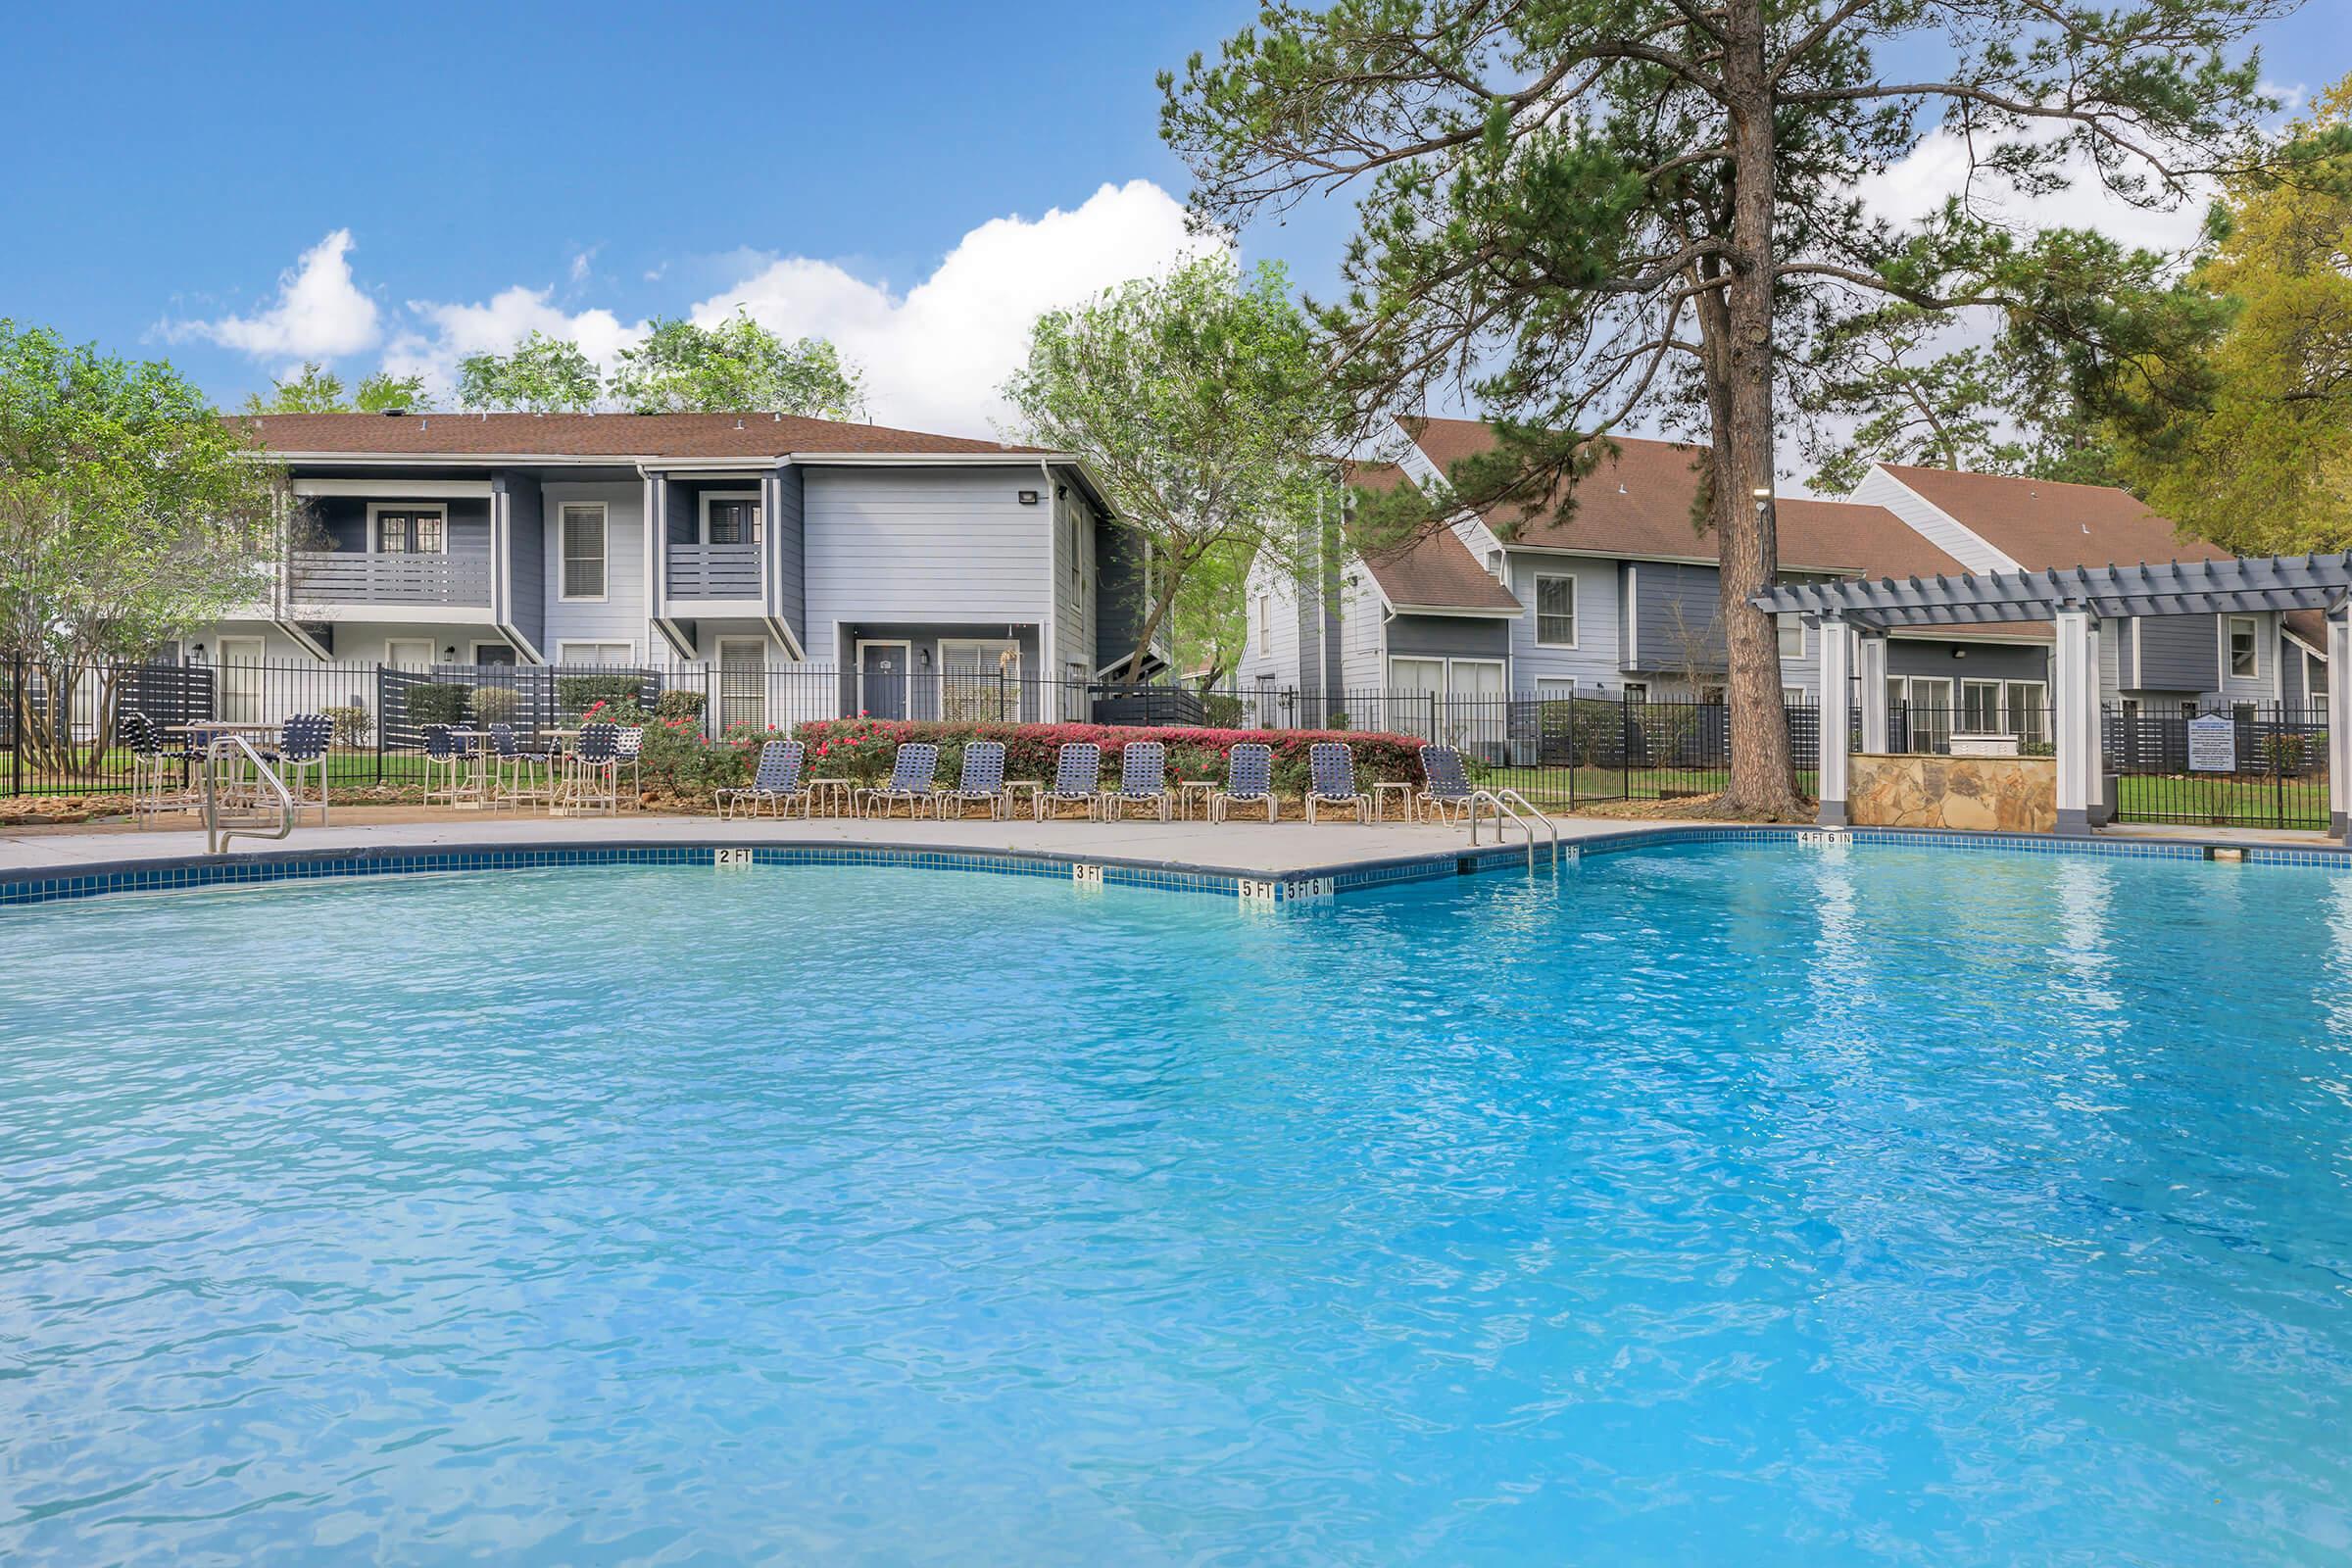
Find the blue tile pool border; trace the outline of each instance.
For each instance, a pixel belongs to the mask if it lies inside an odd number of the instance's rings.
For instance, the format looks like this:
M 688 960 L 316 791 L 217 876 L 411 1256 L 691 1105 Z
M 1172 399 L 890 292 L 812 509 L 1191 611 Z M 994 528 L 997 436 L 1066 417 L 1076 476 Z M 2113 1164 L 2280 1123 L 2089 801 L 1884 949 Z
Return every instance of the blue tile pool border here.
M 712 867 L 716 851 L 748 852 L 755 866 L 848 865 L 964 871 L 1068 880 L 1095 879 L 1102 885 L 1296 903 L 1416 881 L 1528 868 L 1525 845 L 1464 847 L 1440 853 L 1343 862 L 1255 878 L 1222 867 L 1049 853 L 824 844 L 611 841 L 570 845 L 476 845 L 279 852 L 231 857 L 192 857 L 0 871 L 0 907 L 130 893 L 155 893 L 392 875 L 527 870 L 599 865 Z M 2215 850 L 2256 865 L 2299 865 L 2352 871 L 2352 852 L 2342 848 L 2067 838 L 1915 829 L 1861 828 L 1829 835 L 1795 825 L 1724 825 L 1628 829 L 1564 842 L 1561 862 L 1653 847 L 1713 843 L 1833 842 L 1863 850 L 1909 849 L 2191 860 L 2213 859 Z M 1539 846 L 1536 868 L 1548 869 L 1548 849 Z

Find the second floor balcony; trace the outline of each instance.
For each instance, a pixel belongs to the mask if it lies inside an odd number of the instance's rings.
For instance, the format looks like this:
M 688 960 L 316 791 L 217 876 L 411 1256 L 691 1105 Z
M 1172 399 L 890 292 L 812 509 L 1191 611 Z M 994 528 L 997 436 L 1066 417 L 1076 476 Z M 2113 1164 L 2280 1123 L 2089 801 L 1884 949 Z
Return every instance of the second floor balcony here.
M 401 553 L 302 551 L 293 553 L 288 562 L 288 599 L 295 604 L 312 605 L 446 606 L 487 608 L 491 602 L 490 561 L 487 555 L 451 553 Z
M 746 543 L 718 545 L 671 545 L 666 552 L 665 593 L 673 599 L 745 600 L 760 598 L 760 585 L 757 544 Z

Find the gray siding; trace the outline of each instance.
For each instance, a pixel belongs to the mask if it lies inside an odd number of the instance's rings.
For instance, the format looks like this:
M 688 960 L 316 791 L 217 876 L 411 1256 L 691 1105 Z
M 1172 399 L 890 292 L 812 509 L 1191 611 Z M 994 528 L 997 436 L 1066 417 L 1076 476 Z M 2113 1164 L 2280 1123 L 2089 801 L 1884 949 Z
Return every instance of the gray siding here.
M 1507 659 L 1510 653 L 1512 621 L 1500 618 L 1453 617 L 1398 613 L 1387 621 L 1388 651 L 1391 657 L 1443 657 L 1488 659 Z
M 850 624 L 967 624 L 974 625 L 1040 624 L 1053 612 L 1051 563 L 1053 510 L 1048 504 L 1020 505 L 1018 492 L 1039 490 L 1044 475 L 1020 468 L 894 468 L 817 466 L 805 469 L 805 523 L 809 648 L 839 648 L 838 628 Z
M 1507 551 L 1506 584 L 1525 609 L 1520 616 L 1508 623 L 1511 658 L 1511 684 L 1515 690 L 1535 691 L 1540 680 L 1575 680 L 1580 692 L 1596 693 L 1616 686 L 1624 655 L 1623 567 L 1612 559 L 1552 556 Z M 1575 647 L 1538 643 L 1538 576 L 1574 577 Z
M 1674 673 L 1693 665 L 1704 672 L 1721 669 L 1726 662 L 1725 643 L 1718 616 L 1719 574 L 1715 567 L 1644 562 L 1638 564 L 1632 643 L 1627 662 L 1628 668 Z
M 1986 679 L 2047 681 L 2050 652 L 2044 646 L 1987 643 L 1972 639 L 1940 641 L 1897 637 L 1887 640 L 1887 671 L 1889 675 L 1920 675 L 1953 679 Z M 1953 657 L 1956 650 L 1965 657 Z
M 501 565 L 508 575 L 508 624 L 544 658 L 549 654 L 544 641 L 547 599 L 547 560 L 542 490 L 537 477 L 526 474 L 500 474 L 492 482 L 505 507 L 505 555 Z
M 1143 540 L 1133 530 L 1107 520 L 1097 520 L 1089 531 L 1099 567 L 1094 660 L 1096 668 L 1105 668 L 1132 653 L 1146 613 Z
M 560 529 L 553 525 L 543 528 L 544 579 L 547 587 L 543 653 L 552 662 L 558 659 L 560 646 L 566 641 L 626 642 L 638 660 L 667 662 L 666 644 L 650 635 L 645 576 L 644 513 L 646 486 L 636 482 L 550 482 L 543 484 L 543 508 L 552 523 L 564 502 L 599 503 L 605 507 L 607 530 L 607 593 L 601 601 L 567 601 L 561 599 Z
M 2132 637 L 2136 640 L 2136 677 L 2128 664 L 2121 683 L 2125 690 L 2209 692 L 2219 688 L 2219 636 L 2216 617 L 2210 614 L 2138 618 L 2132 623 Z
M 803 474 L 799 468 L 787 465 L 776 471 L 763 486 L 767 497 L 763 510 L 767 539 L 770 602 L 806 651 L 808 647 L 805 541 L 805 510 Z

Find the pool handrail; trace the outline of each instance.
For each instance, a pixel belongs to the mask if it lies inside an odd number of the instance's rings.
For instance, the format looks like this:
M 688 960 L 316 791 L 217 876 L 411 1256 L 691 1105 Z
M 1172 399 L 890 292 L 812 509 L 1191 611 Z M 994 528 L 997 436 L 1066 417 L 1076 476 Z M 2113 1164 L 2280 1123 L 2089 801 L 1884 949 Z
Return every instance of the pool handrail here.
M 296 822 L 297 805 L 282 778 L 244 734 L 215 732 L 208 740 L 204 756 L 202 804 L 209 855 L 222 854 L 229 839 L 238 836 L 278 840 L 288 839 Z M 220 777 L 221 760 L 240 757 L 253 769 L 257 782 L 276 798 L 274 808 L 255 806 L 254 812 L 269 811 L 270 815 L 236 815 L 236 808 L 223 800 Z M 264 828 L 271 820 L 275 826 Z
M 1561 839 L 1555 822 L 1537 808 L 1516 789 L 1504 788 L 1499 790 L 1480 789 L 1470 799 L 1470 837 L 1473 848 L 1479 843 L 1479 808 L 1482 802 L 1494 809 L 1497 845 L 1504 841 L 1504 820 L 1515 821 L 1526 835 L 1529 870 L 1534 870 L 1536 865 L 1535 823 L 1541 822 L 1550 836 L 1552 867 L 1556 870 L 1560 860 Z

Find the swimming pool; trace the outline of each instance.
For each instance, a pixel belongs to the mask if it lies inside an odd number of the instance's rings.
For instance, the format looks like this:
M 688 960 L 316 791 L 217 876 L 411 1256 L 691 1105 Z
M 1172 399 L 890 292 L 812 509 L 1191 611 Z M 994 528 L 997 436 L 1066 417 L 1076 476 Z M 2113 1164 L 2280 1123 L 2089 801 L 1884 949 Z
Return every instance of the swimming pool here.
M 736 1558 L 978 1561 L 2323 1561 L 2352 1544 L 2352 875 L 2075 857 L 1705 844 L 1593 857 L 1558 876 L 1450 878 L 1275 912 L 1209 898 L 1008 877 L 841 867 L 568 869 L 238 890 L 10 909 L 0 986 L 0 1556 L 10 1561 Z

